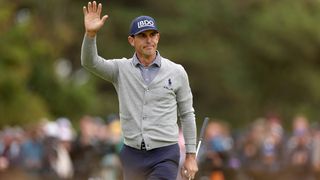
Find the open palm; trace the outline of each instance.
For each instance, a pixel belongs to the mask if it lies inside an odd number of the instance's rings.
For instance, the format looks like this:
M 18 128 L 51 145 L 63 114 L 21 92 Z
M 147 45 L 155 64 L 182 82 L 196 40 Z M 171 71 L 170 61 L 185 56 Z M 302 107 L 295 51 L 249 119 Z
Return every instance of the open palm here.
M 94 0 L 91 4 L 91 2 L 88 3 L 88 7 L 84 6 L 83 8 L 84 18 L 84 22 L 87 35 L 88 34 L 91 36 L 95 36 L 96 34 L 103 25 L 106 20 L 108 17 L 108 15 L 106 15 L 101 18 L 100 19 L 102 9 L 102 5 L 100 2 L 98 6 Z

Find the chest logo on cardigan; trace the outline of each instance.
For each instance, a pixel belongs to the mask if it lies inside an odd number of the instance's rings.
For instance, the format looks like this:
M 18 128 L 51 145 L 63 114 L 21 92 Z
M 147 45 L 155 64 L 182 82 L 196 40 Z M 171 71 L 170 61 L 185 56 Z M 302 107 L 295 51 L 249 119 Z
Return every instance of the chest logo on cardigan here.
M 172 82 L 171 78 L 169 78 L 165 86 L 164 87 L 164 88 L 169 90 L 173 90 L 172 86 Z

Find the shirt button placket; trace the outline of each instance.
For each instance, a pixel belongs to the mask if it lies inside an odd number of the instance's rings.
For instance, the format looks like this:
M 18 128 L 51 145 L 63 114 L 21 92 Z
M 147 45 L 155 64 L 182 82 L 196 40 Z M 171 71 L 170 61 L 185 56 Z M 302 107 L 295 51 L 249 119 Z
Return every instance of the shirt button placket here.
M 149 88 L 147 88 L 149 87 L 145 88 L 145 94 L 143 102 L 143 107 L 144 105 L 142 112 L 142 120 L 141 125 L 142 133 L 142 137 L 144 133 L 144 129 L 143 125 L 144 127 L 144 122 L 147 118 L 147 116 L 145 112 L 146 111 L 146 107 L 145 107 L 147 103 L 147 93 L 149 92 Z
M 144 105 L 148 104 L 147 103 L 147 99 L 146 101 L 147 97 L 146 99 L 146 93 L 150 92 L 149 91 L 149 88 L 146 88 L 145 91 L 145 96 L 143 102 Z M 145 109 L 145 108 L 144 107 L 144 109 Z

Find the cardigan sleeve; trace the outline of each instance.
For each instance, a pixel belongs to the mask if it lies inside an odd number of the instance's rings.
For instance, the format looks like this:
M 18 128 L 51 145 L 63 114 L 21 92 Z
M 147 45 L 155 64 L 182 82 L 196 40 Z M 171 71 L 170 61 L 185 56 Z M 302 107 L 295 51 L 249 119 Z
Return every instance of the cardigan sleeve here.
M 186 72 L 182 66 L 179 67 L 181 67 L 180 76 L 180 88 L 179 86 L 176 96 L 177 94 L 178 113 L 181 123 L 183 133 L 185 141 L 186 151 L 188 153 L 195 153 L 196 151 L 196 138 L 197 140 L 196 133 L 196 128 L 195 115 L 193 105 L 193 98 L 191 90 L 189 83 L 188 76 Z
M 81 65 L 85 68 L 91 72 L 104 79 L 108 81 L 114 82 L 115 81 L 119 71 L 118 69 L 118 65 L 116 60 L 107 60 L 99 56 L 98 54 L 96 42 L 96 37 L 92 38 L 86 35 L 85 34 L 83 41 L 81 51 Z

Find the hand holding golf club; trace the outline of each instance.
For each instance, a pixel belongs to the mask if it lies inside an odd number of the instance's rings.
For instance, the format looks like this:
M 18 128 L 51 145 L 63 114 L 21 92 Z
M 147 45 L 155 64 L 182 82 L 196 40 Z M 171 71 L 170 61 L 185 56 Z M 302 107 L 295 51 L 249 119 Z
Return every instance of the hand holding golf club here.
M 182 169 L 182 176 L 187 178 L 188 179 L 194 179 L 195 175 L 198 170 L 196 158 L 196 154 L 194 153 L 188 153 L 187 152 L 186 157 L 183 168 Z
M 206 117 L 203 122 L 202 127 L 200 133 L 200 135 L 197 147 L 196 154 L 193 154 L 194 157 L 193 158 L 195 161 L 195 163 L 197 163 L 196 161 L 198 154 L 199 150 L 201 146 L 202 141 L 204 136 L 205 130 L 208 123 L 209 119 L 210 118 Z M 187 166 L 186 168 L 186 162 L 185 165 L 182 170 L 182 176 L 188 178 L 188 180 L 194 179 L 195 175 L 195 174 L 198 170 L 199 169 L 193 170 L 188 170 Z M 188 153 L 186 159 L 186 161 L 188 157 Z

